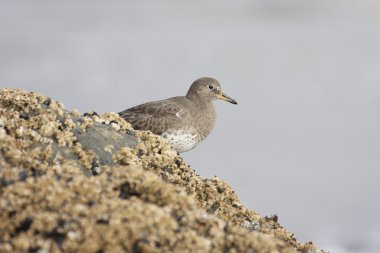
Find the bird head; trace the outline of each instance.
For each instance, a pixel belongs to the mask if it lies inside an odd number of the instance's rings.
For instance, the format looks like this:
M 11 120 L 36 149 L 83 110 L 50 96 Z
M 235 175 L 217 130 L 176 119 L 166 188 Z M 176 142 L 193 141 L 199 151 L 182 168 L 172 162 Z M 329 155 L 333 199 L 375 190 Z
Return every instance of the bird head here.
M 204 77 L 198 79 L 193 82 L 186 96 L 189 98 L 196 97 L 200 97 L 209 101 L 215 100 L 217 99 L 226 101 L 233 104 L 237 104 L 236 100 L 233 99 L 224 93 L 222 91 L 220 84 L 216 79 L 208 77 Z

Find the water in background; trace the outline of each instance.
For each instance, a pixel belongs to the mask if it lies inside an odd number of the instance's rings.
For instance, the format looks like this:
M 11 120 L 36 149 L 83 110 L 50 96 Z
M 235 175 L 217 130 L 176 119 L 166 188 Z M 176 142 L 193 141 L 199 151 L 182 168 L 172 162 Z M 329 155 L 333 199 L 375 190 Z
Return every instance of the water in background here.
M 211 76 L 220 80 L 224 91 L 239 102 L 238 107 L 217 101 L 218 120 L 213 134 L 196 149 L 183 155 L 186 160 L 199 174 L 209 177 L 216 175 L 231 183 L 245 204 L 263 215 L 278 214 L 282 225 L 296 233 L 297 238 L 303 241 L 312 240 L 325 249 L 335 252 L 378 252 L 380 245 L 380 200 L 379 196 L 380 140 L 380 72 L 380 1 L 371 0 L 337 0 L 285 1 L 279 0 L 186 2 L 165 0 L 153 1 L 27 1 L 1 0 L 0 5 L 0 86 L 16 87 L 41 92 L 63 102 L 68 109 L 77 108 L 82 111 L 120 111 L 142 102 L 185 94 L 192 81 L 200 76 Z

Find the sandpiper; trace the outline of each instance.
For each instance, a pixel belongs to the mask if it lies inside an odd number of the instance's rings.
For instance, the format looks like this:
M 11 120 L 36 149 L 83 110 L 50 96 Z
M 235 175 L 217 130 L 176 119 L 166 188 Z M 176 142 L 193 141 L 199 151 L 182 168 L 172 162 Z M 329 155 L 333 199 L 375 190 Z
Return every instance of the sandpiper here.
M 194 148 L 206 138 L 210 133 L 214 126 L 216 118 L 216 113 L 212 101 L 216 99 L 224 100 L 233 104 L 237 104 L 237 102 L 222 92 L 220 84 L 216 79 L 208 77 L 204 77 L 194 81 L 187 92 L 186 96 L 178 96 L 163 100 L 145 103 L 120 112 L 119 115 L 132 124 L 133 128 L 137 130 L 149 130 L 155 134 L 159 135 L 165 138 L 168 142 L 179 154 L 190 150 Z

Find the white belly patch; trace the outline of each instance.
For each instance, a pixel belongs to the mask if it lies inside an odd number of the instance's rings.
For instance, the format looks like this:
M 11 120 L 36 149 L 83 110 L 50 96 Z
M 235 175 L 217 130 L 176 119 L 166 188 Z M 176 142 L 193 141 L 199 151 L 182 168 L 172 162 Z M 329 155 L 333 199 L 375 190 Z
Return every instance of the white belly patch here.
M 182 153 L 190 150 L 196 147 L 200 142 L 200 141 L 197 134 L 193 134 L 183 131 L 169 131 L 162 134 L 162 138 L 163 136 L 171 146 L 173 148 L 179 153 Z

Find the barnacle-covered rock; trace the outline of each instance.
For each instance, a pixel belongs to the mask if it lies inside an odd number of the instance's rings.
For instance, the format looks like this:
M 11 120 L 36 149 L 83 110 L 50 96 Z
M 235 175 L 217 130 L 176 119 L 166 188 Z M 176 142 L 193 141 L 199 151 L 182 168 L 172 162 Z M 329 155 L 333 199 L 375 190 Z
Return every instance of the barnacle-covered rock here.
M 162 138 L 149 132 L 133 130 L 130 124 L 114 113 L 106 113 L 100 116 L 94 112 L 80 116 L 79 111 L 66 112 L 62 104 L 40 94 L 14 89 L 0 89 L 0 252 L 298 252 L 323 252 L 310 243 L 304 244 L 298 242 L 292 234 L 280 226 L 276 216 L 263 217 L 243 206 L 231 187 L 219 178 L 206 179 L 196 174 Z

